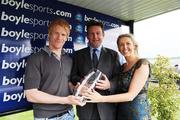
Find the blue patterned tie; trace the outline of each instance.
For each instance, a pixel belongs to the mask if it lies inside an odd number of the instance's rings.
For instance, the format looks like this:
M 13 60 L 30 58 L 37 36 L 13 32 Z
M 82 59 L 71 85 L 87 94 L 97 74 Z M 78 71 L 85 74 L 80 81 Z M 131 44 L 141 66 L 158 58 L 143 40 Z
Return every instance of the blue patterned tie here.
M 93 67 L 96 68 L 97 68 L 98 62 L 97 54 L 96 53 L 97 49 L 93 49 Z

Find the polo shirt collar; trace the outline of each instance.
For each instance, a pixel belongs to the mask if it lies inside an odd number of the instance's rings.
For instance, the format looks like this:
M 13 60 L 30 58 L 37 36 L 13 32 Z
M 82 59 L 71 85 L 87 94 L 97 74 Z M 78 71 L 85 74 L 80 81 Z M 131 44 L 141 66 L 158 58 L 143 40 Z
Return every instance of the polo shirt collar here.
M 48 48 L 50 47 L 46 46 L 41 49 L 46 52 L 49 56 L 53 55 L 53 52 Z M 61 52 L 61 55 L 64 55 L 65 53 L 65 51 L 63 49 Z

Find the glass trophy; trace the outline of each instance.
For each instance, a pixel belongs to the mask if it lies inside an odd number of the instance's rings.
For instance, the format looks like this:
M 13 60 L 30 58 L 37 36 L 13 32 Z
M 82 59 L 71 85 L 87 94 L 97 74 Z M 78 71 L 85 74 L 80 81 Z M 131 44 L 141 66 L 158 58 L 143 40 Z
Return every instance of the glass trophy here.
M 86 89 L 86 90 L 89 89 L 91 90 L 92 89 L 96 86 L 95 85 L 101 77 L 102 73 L 101 71 L 98 70 L 90 72 L 88 75 L 87 74 L 80 85 L 77 90 L 75 94 L 75 96 L 79 96 L 81 98 L 81 102 L 86 102 L 87 98 L 86 100 L 82 95 L 83 90 Z

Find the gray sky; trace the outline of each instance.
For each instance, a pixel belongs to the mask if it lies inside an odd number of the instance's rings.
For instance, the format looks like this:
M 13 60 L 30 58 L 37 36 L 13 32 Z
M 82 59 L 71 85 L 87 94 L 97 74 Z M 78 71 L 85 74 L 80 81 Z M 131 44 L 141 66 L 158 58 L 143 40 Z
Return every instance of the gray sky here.
M 141 21 L 134 24 L 134 34 L 139 44 L 139 52 L 141 57 L 152 58 L 157 57 L 158 54 L 168 57 L 180 57 L 180 14 L 180 10 L 176 10 L 171 12 L 154 17 L 150 18 L 146 20 Z

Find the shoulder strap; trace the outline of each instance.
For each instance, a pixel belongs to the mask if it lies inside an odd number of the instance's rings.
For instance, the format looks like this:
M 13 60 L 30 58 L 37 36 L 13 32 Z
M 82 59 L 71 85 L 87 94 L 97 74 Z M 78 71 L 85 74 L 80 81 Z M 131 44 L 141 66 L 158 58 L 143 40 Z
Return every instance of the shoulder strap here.
M 133 70 L 132 71 L 132 75 L 134 75 L 135 70 L 139 68 L 142 64 L 148 64 L 149 65 L 149 69 L 150 73 L 149 71 L 149 77 L 151 77 L 151 70 L 150 63 L 147 59 L 143 58 L 141 59 L 139 59 L 136 63 L 134 67 L 132 68 Z

